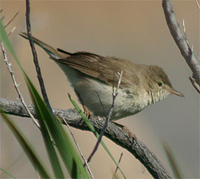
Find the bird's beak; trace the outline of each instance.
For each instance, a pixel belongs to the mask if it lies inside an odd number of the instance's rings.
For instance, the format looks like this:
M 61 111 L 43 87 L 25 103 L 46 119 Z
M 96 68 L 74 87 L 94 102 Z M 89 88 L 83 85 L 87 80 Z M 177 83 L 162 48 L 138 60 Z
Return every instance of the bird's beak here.
M 177 91 L 172 88 L 168 87 L 167 90 L 172 94 L 182 97 L 183 97 L 185 96 L 181 93 Z

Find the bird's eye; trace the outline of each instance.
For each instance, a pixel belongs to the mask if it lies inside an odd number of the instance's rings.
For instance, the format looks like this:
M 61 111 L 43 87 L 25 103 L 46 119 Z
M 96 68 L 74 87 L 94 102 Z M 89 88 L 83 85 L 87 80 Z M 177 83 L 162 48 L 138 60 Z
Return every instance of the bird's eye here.
M 159 82 L 157 83 L 160 88 L 163 84 L 162 83 L 162 82 Z

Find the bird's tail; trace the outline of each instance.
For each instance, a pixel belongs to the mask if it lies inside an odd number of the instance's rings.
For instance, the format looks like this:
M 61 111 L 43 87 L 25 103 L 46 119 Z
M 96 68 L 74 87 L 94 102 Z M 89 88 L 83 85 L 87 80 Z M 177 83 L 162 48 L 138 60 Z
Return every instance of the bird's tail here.
M 69 56 L 70 55 L 68 55 L 65 53 L 60 52 L 54 48 L 45 43 L 34 37 L 32 37 L 34 42 L 39 46 L 49 55 L 51 59 L 57 60 L 59 59 L 63 59 Z M 20 32 L 22 33 L 18 34 L 26 39 L 30 39 L 28 37 L 28 34 L 24 32 Z

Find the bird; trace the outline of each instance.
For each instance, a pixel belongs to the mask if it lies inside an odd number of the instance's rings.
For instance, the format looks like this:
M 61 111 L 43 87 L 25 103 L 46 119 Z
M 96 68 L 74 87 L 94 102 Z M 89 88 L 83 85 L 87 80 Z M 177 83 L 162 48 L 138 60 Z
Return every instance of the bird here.
M 170 93 L 184 98 L 184 95 L 174 89 L 167 75 L 162 68 L 156 65 L 137 64 L 122 58 L 103 56 L 88 52 L 80 51 L 73 53 L 68 52 L 58 48 L 56 49 L 36 38 L 32 37 L 34 42 L 40 47 L 49 55 L 50 59 L 54 60 L 59 66 L 67 77 L 79 100 L 84 106 L 96 116 L 105 117 L 107 116 L 112 108 L 112 112 L 110 120 L 116 120 L 136 114 L 152 104 L 154 104 L 166 98 Z M 117 88 L 117 95 L 113 104 L 113 90 Z M 28 39 L 27 33 L 21 31 L 20 35 L 26 39 Z

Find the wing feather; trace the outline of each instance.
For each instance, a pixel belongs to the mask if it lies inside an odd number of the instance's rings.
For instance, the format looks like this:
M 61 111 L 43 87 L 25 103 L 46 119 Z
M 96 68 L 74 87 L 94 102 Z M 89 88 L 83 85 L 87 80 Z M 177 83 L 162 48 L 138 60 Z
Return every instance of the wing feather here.
M 105 57 L 97 55 L 92 53 L 84 52 L 79 52 L 72 54 L 68 57 L 64 59 L 55 59 L 56 61 L 67 65 L 72 68 L 77 70 L 85 74 L 94 78 L 96 78 L 108 84 L 113 85 L 117 85 L 118 83 L 119 77 L 119 73 L 123 72 L 121 84 L 120 87 L 127 86 L 131 86 L 129 85 L 134 83 L 130 83 L 130 81 L 134 81 L 135 86 L 139 83 L 139 79 L 137 75 L 133 71 L 139 66 L 128 61 L 123 59 L 112 57 Z

